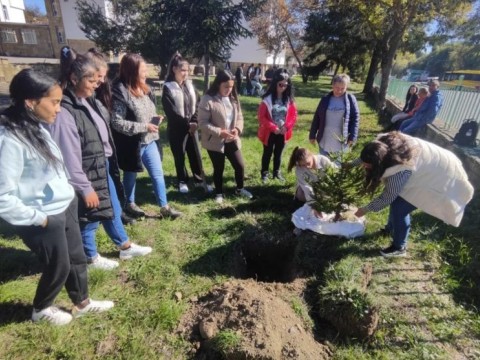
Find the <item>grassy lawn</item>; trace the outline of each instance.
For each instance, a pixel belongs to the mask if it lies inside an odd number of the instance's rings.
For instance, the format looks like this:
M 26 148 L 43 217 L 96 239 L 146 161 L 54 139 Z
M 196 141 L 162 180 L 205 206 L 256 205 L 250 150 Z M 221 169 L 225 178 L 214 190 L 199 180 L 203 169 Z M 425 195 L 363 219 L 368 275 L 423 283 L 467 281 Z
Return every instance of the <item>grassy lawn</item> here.
M 258 98 L 241 97 L 245 121 L 242 149 L 246 164 L 246 186 L 256 197 L 251 201 L 235 198 L 233 172 L 230 165 L 226 165 L 225 182 L 226 201 L 220 206 L 198 188 L 186 195 L 179 194 L 175 187 L 175 172 L 171 152 L 165 141 L 165 129 L 161 130 L 164 164 L 169 202 L 184 213 L 184 218 L 174 221 L 149 218 L 127 228 L 132 241 L 154 247 L 154 252 L 148 257 L 122 262 L 119 269 L 109 272 L 96 270 L 88 272 L 91 298 L 115 300 L 116 307 L 105 315 L 81 318 L 64 327 L 30 323 L 31 305 L 39 275 L 39 263 L 5 223 L 0 225 L 0 359 L 172 359 L 187 359 L 190 346 L 176 334 L 175 329 L 191 298 L 204 294 L 214 285 L 225 281 L 235 275 L 232 254 L 239 239 L 255 229 L 261 229 L 276 237 L 292 231 L 291 214 L 295 209 L 293 202 L 294 175 L 286 173 L 286 165 L 292 149 L 297 145 L 317 149 L 308 143 L 309 126 L 320 97 L 330 89 L 329 79 L 322 78 L 317 82 L 304 85 L 296 78 L 296 98 L 299 116 L 293 137 L 284 151 L 283 171 L 287 179 L 285 184 L 273 181 L 264 186 L 260 180 L 260 165 L 262 146 L 256 137 Z M 367 234 L 362 239 L 348 240 L 305 233 L 301 235 L 297 261 L 304 277 L 314 282 L 321 279 L 323 269 L 331 263 L 344 259 L 372 263 L 373 279 L 369 289 L 381 307 L 380 327 L 372 339 L 362 342 L 352 339 L 339 339 L 333 331 L 322 331 L 326 325 L 316 317 L 315 303 L 305 303 L 304 299 L 292 299 L 292 307 L 311 323 L 319 339 L 331 343 L 335 359 L 443 359 L 480 358 L 480 321 L 476 307 L 480 302 L 480 293 L 478 289 L 480 242 L 479 225 L 480 203 L 478 194 L 470 205 L 460 229 L 449 227 L 422 213 L 415 213 L 408 257 L 404 259 L 386 260 L 378 256 L 378 249 L 389 244 L 389 239 L 377 233 L 386 221 L 387 211 L 368 215 Z M 355 151 L 382 130 L 372 106 L 358 92 L 357 96 L 361 111 L 361 137 Z M 144 174 L 138 179 L 137 202 L 153 216 L 158 212 L 149 178 Z M 114 259 L 119 254 L 101 229 L 98 233 L 99 252 Z M 61 306 L 71 307 L 66 294 L 63 290 L 56 302 Z M 207 153 L 202 152 L 207 176 L 213 172 Z M 352 84 L 354 94 L 362 89 L 362 84 Z

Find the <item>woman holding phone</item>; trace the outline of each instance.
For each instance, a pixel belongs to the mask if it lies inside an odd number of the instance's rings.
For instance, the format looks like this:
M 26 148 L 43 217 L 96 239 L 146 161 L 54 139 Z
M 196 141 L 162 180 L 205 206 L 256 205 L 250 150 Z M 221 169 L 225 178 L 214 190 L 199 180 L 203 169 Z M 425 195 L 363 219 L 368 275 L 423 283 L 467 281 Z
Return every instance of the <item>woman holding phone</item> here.
M 126 54 L 121 60 L 119 77 L 113 85 L 113 105 L 114 117 L 112 121 L 113 134 L 117 148 L 117 154 L 120 168 L 124 171 L 123 182 L 127 200 L 125 211 L 135 217 L 145 216 L 145 212 L 135 204 L 135 190 L 137 173 L 142 171 L 145 166 L 152 180 L 154 193 L 160 208 L 160 216 L 175 219 L 183 214 L 174 209 L 168 204 L 166 187 L 160 154 L 157 144 L 159 137 L 159 126 L 163 118 L 157 114 L 154 99 L 154 95 L 146 83 L 147 75 L 147 66 L 143 58 L 137 54 Z
M 234 169 L 236 185 L 236 195 L 250 199 L 254 196 L 244 188 L 244 160 L 240 149 L 241 145 L 240 136 L 243 130 L 243 117 L 234 82 L 235 77 L 230 71 L 224 70 L 220 70 L 215 79 L 205 95 L 201 99 L 198 109 L 198 120 L 200 128 L 202 132 L 202 146 L 207 150 L 213 165 L 214 170 L 213 174 L 216 194 L 215 201 L 219 204 L 223 202 L 223 175 L 225 164 L 225 159 L 228 159 Z
M 167 131 L 171 150 L 174 158 L 178 184 L 179 193 L 189 193 L 188 182 L 189 179 L 185 165 L 185 154 L 187 154 L 192 174 L 194 185 L 198 187 L 203 185 L 202 168 L 201 159 L 197 154 L 198 149 L 197 132 L 198 125 L 197 116 L 197 94 L 190 79 L 188 79 L 189 63 L 177 52 L 172 58 L 169 65 L 166 81 L 163 88 L 162 101 L 163 108 L 166 114 L 168 122 Z

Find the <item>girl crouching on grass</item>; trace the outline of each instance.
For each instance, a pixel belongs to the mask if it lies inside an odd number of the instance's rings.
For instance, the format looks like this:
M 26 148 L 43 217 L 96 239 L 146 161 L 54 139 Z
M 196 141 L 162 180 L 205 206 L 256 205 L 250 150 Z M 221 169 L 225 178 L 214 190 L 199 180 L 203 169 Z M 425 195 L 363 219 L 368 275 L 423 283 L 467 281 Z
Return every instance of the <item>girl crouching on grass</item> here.
M 297 146 L 293 151 L 290 158 L 287 170 L 289 172 L 295 167 L 296 182 L 295 199 L 296 199 L 302 202 L 307 202 L 313 200 L 313 190 L 309 182 L 315 181 L 318 179 L 316 170 L 331 166 L 336 166 L 327 156 L 321 155 L 315 155 L 306 148 L 302 148 Z

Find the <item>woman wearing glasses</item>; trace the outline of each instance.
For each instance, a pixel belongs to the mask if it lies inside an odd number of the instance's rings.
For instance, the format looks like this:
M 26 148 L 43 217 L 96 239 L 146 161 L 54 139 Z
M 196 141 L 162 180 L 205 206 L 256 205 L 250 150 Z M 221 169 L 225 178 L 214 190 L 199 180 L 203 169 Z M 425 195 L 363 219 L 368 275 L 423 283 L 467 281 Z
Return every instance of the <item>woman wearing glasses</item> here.
M 286 69 L 278 69 L 274 74 L 269 87 L 264 95 L 262 96 L 263 100 L 260 105 L 258 111 L 258 119 L 259 123 L 258 136 L 263 145 L 263 150 L 261 170 L 261 176 L 262 182 L 266 183 L 269 178 L 269 165 L 273 153 L 273 178 L 283 181 L 285 181 L 280 171 L 281 159 L 282 153 L 286 143 L 292 136 L 293 128 L 297 119 L 297 109 L 294 101 L 293 92 L 291 81 Z

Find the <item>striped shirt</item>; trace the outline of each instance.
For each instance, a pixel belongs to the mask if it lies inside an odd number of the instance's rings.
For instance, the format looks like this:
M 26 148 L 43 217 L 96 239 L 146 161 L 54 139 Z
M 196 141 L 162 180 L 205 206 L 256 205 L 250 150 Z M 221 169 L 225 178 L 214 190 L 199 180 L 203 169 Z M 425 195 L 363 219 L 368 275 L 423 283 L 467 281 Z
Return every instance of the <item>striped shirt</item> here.
M 412 174 L 412 170 L 404 170 L 384 179 L 384 189 L 381 195 L 376 198 L 369 203 L 364 209 L 370 211 L 377 212 L 381 210 L 391 204 L 399 195 Z
M 368 205 L 363 208 L 364 210 L 369 211 L 377 212 L 383 209 L 391 204 L 399 195 L 412 174 L 412 170 L 404 170 L 384 179 L 384 189 L 381 195 L 371 201 Z M 350 162 L 350 166 L 357 166 L 361 164 L 362 160 L 358 158 Z

